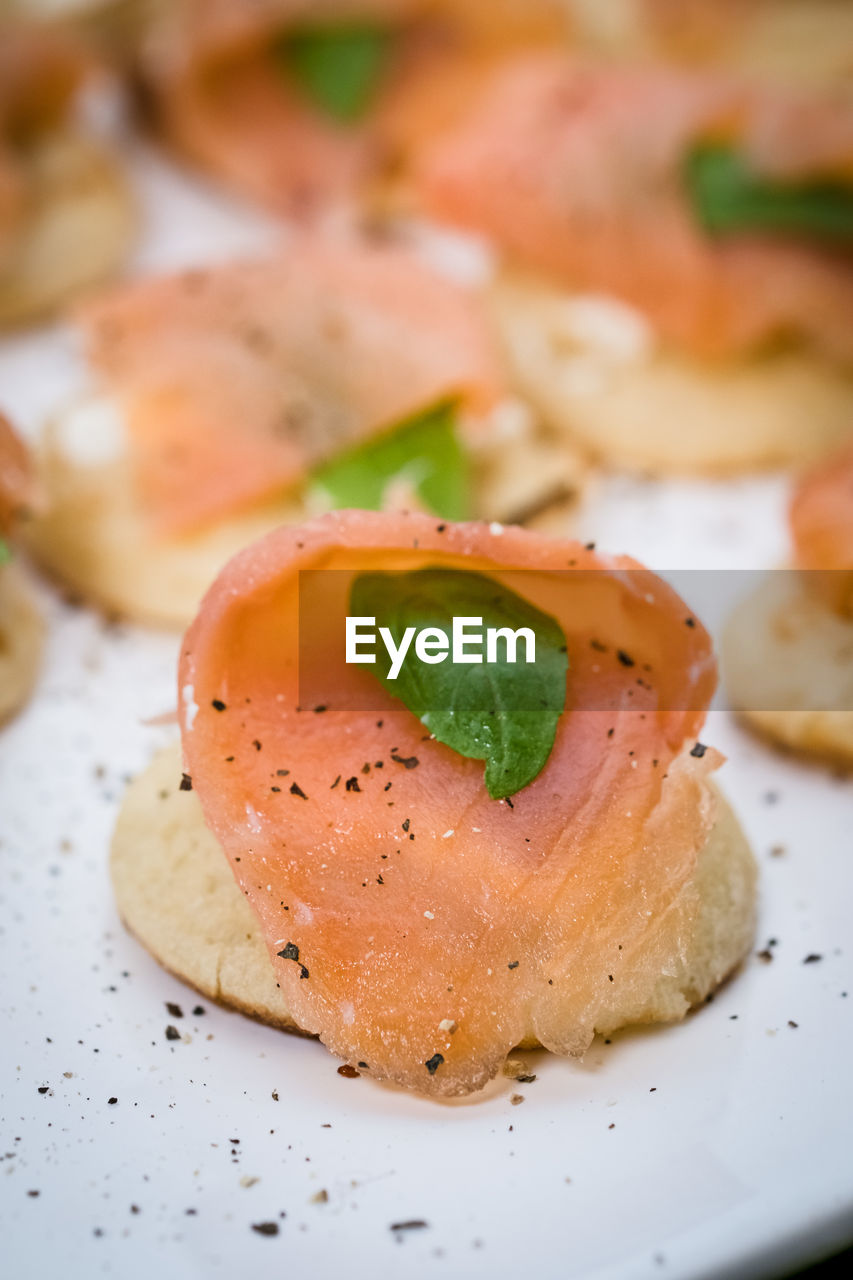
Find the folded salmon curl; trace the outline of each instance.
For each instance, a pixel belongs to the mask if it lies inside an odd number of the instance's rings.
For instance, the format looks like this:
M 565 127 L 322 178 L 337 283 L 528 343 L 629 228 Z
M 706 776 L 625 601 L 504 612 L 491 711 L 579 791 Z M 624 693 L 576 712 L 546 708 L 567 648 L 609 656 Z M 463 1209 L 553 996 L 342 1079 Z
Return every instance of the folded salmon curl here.
M 78 313 L 92 372 L 92 394 L 61 411 L 47 427 L 39 457 L 51 507 L 30 531 L 31 543 L 50 569 L 97 603 L 139 619 L 183 627 L 189 622 L 209 582 L 231 555 L 269 530 L 333 506 L 422 506 L 452 518 L 564 518 L 580 484 L 577 460 L 506 387 L 500 357 L 487 316 L 476 293 L 436 273 L 412 252 L 367 240 L 305 235 L 263 257 L 132 282 L 94 300 Z
M 790 521 L 797 567 L 807 571 L 814 578 L 834 611 L 853 620 L 853 444 L 839 451 L 806 473 L 797 484 L 790 506 Z
M 778 570 L 738 607 L 727 625 L 724 650 L 729 695 L 746 723 L 777 745 L 847 768 L 853 767 L 853 449 L 849 445 L 798 477 L 789 508 L 794 570 Z
M 502 69 L 454 133 L 438 139 L 420 160 L 417 184 L 423 207 L 432 217 L 491 239 L 506 264 L 494 291 L 494 305 L 518 384 L 552 420 L 609 461 L 656 470 L 720 471 L 817 457 L 849 435 L 853 402 L 851 315 L 853 311 L 853 116 L 847 96 L 785 92 L 666 67 L 594 65 L 540 52 Z
M 486 74 L 515 50 L 562 42 L 568 34 L 568 15 L 562 0 L 321 0 L 266 0 L 248 5 L 222 0 L 180 0 L 161 11 L 144 50 L 142 67 L 158 123 L 169 141 L 189 157 L 244 194 L 289 216 L 317 218 L 333 207 L 385 205 L 425 142 L 448 128 L 475 97 Z
M 154 801 L 164 769 L 131 787 L 114 843 L 113 872 L 122 916 L 162 962 L 223 1001 L 311 1033 L 357 1069 L 428 1095 L 461 1095 L 482 1088 L 518 1043 L 539 1043 L 559 1054 L 581 1055 L 594 1035 L 630 1022 L 678 1019 L 731 971 L 750 945 L 755 870 L 743 837 L 708 779 L 723 757 L 696 742 L 716 680 L 709 636 L 673 591 L 636 562 L 510 527 L 440 522 L 426 516 L 345 511 L 272 534 L 234 559 L 214 583 L 182 645 L 179 680 L 186 793 L 177 791 L 177 760 L 166 817 Z M 462 592 L 485 575 L 491 592 L 513 591 L 563 633 L 569 663 L 552 745 L 535 778 L 498 799 L 480 760 L 450 746 L 400 700 L 386 696 L 370 669 L 335 662 L 353 587 L 367 573 L 411 574 L 424 569 L 450 576 Z M 217 951 L 216 984 L 195 969 L 185 937 L 206 914 L 186 872 L 204 842 L 208 868 L 228 858 L 239 890 L 230 889 L 242 923 L 248 906 L 267 955 L 257 986 L 275 977 L 278 1006 L 222 974 L 236 968 L 226 946 Z M 300 628 L 317 673 L 332 672 L 320 703 L 306 690 Z M 299 591 L 320 572 L 322 612 L 307 640 L 308 608 Z M 180 919 L 169 906 L 181 875 L 190 908 Z M 538 733 L 535 711 L 520 751 L 526 751 Z M 193 845 L 174 843 L 181 828 L 194 830 Z

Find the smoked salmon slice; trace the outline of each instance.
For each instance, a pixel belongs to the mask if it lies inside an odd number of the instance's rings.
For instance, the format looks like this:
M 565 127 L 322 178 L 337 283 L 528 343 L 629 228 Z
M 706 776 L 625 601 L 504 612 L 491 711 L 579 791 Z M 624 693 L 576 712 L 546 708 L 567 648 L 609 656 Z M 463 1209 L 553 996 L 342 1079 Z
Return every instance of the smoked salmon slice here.
M 853 569 L 853 447 L 847 447 L 822 462 L 800 479 L 791 503 L 790 516 L 798 563 L 803 569 Z
M 853 110 L 843 101 L 818 102 L 769 90 L 751 90 L 716 77 L 659 68 L 579 65 L 551 53 L 523 57 L 496 73 L 475 109 L 424 153 L 415 181 L 423 207 L 436 218 L 491 237 L 510 260 L 581 291 L 612 294 L 645 312 L 664 341 L 701 357 L 722 359 L 794 337 L 813 343 L 835 359 L 853 359 L 853 277 L 849 256 L 841 250 L 749 231 L 714 239 L 702 227 L 686 190 L 686 161 L 693 145 L 734 142 L 757 174 L 783 182 L 830 177 L 848 183 L 853 173 Z
M 400 424 L 417 413 L 453 399 L 474 415 L 487 412 L 503 394 L 499 364 L 487 323 L 473 296 L 395 248 L 304 238 L 268 258 L 193 271 L 125 286 L 88 306 L 80 315 L 94 367 L 120 404 L 130 432 L 132 461 L 141 503 L 155 534 L 177 536 L 299 484 L 311 469 L 349 446 Z
M 638 1010 L 670 955 L 685 949 L 698 903 L 686 889 L 715 817 L 706 778 L 722 758 L 696 742 L 717 678 L 709 635 L 668 585 L 627 557 L 606 558 L 585 547 L 509 527 L 438 522 L 428 516 L 345 511 L 273 533 L 236 557 L 215 581 L 182 645 L 179 678 L 184 763 L 206 815 L 261 926 L 282 992 L 297 1024 L 361 1070 L 427 1094 L 463 1094 L 485 1085 L 513 1046 L 532 1038 L 559 1054 L 582 1054 L 602 1020 L 615 983 Z M 425 566 L 473 571 L 505 581 L 561 624 L 569 657 L 566 705 L 548 761 L 535 780 L 507 800 L 489 799 L 481 765 L 431 738 L 414 714 L 384 695 L 367 668 L 327 664 L 337 672 L 322 703 L 300 697 L 299 593 L 307 571 L 324 571 L 323 612 L 313 639 L 332 656 L 343 633 L 350 583 L 362 571 L 419 569 Z
M 398 178 L 414 149 L 451 123 L 476 95 L 482 73 L 513 51 L 566 39 L 569 19 L 561 0 L 324 0 L 309 6 L 297 0 L 270 0 L 238 6 L 225 0 L 185 0 L 167 7 L 149 43 L 144 63 L 160 122 L 179 149 L 254 199 L 290 216 L 314 216 L 331 204 L 350 201 L 375 183 Z M 288 62 L 287 42 L 290 38 L 338 31 L 365 33 L 376 43 L 377 73 L 363 110 L 341 120 L 311 98 Z
M 790 518 L 797 567 L 808 571 L 804 577 L 815 582 L 838 612 L 853 616 L 853 446 L 834 454 L 803 476 L 797 486 L 790 506 Z

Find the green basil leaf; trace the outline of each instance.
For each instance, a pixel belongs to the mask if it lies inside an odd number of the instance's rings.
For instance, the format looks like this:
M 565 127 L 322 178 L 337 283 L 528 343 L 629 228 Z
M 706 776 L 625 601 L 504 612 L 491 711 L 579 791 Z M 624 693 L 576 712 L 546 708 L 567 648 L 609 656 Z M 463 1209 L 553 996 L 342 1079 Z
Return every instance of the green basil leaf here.
M 418 415 L 393 430 L 359 445 L 315 470 L 312 484 L 333 507 L 381 510 L 387 486 L 395 480 L 409 485 L 419 499 L 432 513 L 454 520 L 466 519 L 469 513 L 467 457 L 457 437 L 453 405 L 445 404 Z
M 685 169 L 687 188 L 695 211 L 704 228 L 713 235 L 748 232 L 788 235 L 837 244 L 853 244 L 853 187 L 829 181 L 785 182 L 767 180 L 751 171 L 743 155 L 734 148 L 716 145 L 702 145 L 693 149 L 687 159 Z
M 388 628 L 398 648 L 407 629 L 438 628 L 452 645 L 453 618 L 482 618 L 482 628 L 529 628 L 535 634 L 535 661 L 527 664 L 524 638 L 519 636 L 515 663 L 508 660 L 508 644 L 498 636 L 496 643 L 498 661 L 475 664 L 453 663 L 451 648 L 442 662 L 428 665 L 417 657 L 413 639 L 396 679 L 390 680 L 383 647 L 378 643 L 374 672 L 383 685 L 415 714 L 437 739 L 465 757 L 486 761 L 485 786 L 493 799 L 514 795 L 541 773 L 553 747 L 558 721 L 565 705 L 568 662 L 564 633 L 557 621 L 502 584 L 478 572 L 439 568 L 427 568 L 402 574 L 372 573 L 357 576 L 351 589 L 350 608 L 353 616 L 375 617 L 377 629 Z
M 360 119 L 368 109 L 386 68 L 391 42 L 391 35 L 383 29 L 367 25 L 348 25 L 325 28 L 306 29 L 287 34 L 275 44 L 274 52 L 279 62 L 296 81 L 316 106 L 341 123 L 352 123 Z
M 12 556 L 11 549 L 1 536 L 0 539 L 0 566 L 1 566 L 11 560 Z

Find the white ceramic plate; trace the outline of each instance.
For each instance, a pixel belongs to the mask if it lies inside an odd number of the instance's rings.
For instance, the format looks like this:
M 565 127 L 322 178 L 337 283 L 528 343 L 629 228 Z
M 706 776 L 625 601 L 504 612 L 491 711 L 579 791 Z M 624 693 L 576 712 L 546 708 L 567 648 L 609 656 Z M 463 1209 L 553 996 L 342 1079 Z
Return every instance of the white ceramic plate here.
M 544 1280 L 768 1276 L 853 1239 L 851 891 L 853 887 L 853 785 L 773 755 L 716 712 L 703 736 L 730 755 L 721 779 L 750 835 L 763 872 L 757 950 L 769 949 L 772 962 L 752 958 L 710 1004 L 680 1026 L 597 1041 L 582 1064 L 526 1053 L 535 1083 L 498 1082 L 480 1101 L 442 1105 L 336 1073 L 337 1063 L 318 1044 L 279 1034 L 209 1005 L 162 971 L 119 925 L 107 880 L 107 846 L 124 783 L 170 733 L 141 723 L 172 705 L 176 638 L 109 625 L 42 592 L 51 627 L 46 666 L 36 700 L 0 737 L 0 1270 L 11 1278 L 243 1277 L 259 1266 L 281 1276 L 506 1277 L 528 1271 Z M 781 481 L 661 486 L 621 480 L 595 484 L 580 529 L 609 550 L 626 550 L 657 567 L 773 564 L 785 553 Z M 142 156 L 136 168 L 150 226 L 136 265 L 143 269 L 185 263 L 262 242 L 270 230 Z M 64 330 L 7 340 L 0 349 L 1 399 L 28 431 L 79 381 L 80 369 Z

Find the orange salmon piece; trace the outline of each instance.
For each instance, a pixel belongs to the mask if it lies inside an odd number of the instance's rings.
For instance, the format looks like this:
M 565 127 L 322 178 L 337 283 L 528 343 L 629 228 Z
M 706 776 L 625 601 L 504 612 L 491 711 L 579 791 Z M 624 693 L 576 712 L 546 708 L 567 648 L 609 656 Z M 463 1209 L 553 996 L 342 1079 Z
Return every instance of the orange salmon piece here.
M 820 571 L 812 576 L 832 607 L 844 614 L 853 615 L 853 447 L 847 446 L 812 469 L 799 481 L 791 503 L 790 517 L 797 567 L 809 571 Z
M 300 484 L 313 466 L 357 442 L 394 426 L 443 400 L 458 399 L 474 413 L 487 412 L 503 393 L 498 360 L 486 321 L 474 297 L 399 250 L 305 238 L 266 260 L 233 264 L 133 284 L 113 292 L 80 312 L 93 364 L 125 411 L 140 499 L 154 530 L 165 537 L 178 535 Z
M 737 139 L 759 171 L 784 178 L 853 173 L 853 113 L 848 105 L 824 106 L 737 87 L 717 78 L 661 69 L 581 66 L 551 54 L 520 59 L 497 74 L 476 109 L 457 128 L 426 151 L 415 182 L 424 208 L 437 218 L 490 237 L 511 261 L 545 274 L 575 290 L 613 294 L 647 314 L 664 341 L 702 358 L 728 358 L 794 335 L 815 343 L 835 359 L 853 359 L 853 277 L 848 256 L 756 234 L 713 240 L 704 233 L 686 198 L 681 169 L 691 144 L 702 139 Z
M 331 207 L 366 197 L 376 183 L 398 180 L 416 148 L 452 123 L 474 98 L 484 69 L 518 49 L 550 45 L 565 39 L 570 25 L 561 0 L 325 0 L 309 5 L 299 0 L 265 0 L 251 5 L 187 0 L 170 8 L 150 44 L 145 62 L 160 117 L 169 136 L 188 155 L 254 199 L 285 215 L 311 218 Z M 273 44 L 288 33 L 322 26 L 373 26 L 392 35 L 388 59 L 376 89 L 375 100 L 362 119 L 346 122 L 335 121 L 311 100 L 273 53 Z
M 182 644 L 179 683 L 185 765 L 204 811 L 263 930 L 277 978 L 299 1027 L 317 1033 L 334 1054 L 423 1094 L 463 1094 L 484 1086 L 512 1047 L 531 1035 L 557 1054 L 583 1053 L 613 980 L 635 990 L 689 936 L 690 914 L 674 908 L 714 819 L 705 779 L 722 758 L 714 751 L 684 752 L 700 730 L 717 678 L 709 636 L 667 584 L 628 558 L 606 558 L 580 546 L 511 527 L 439 522 L 426 516 L 345 511 L 273 533 L 236 557 L 213 584 Z M 383 693 L 368 668 L 349 666 L 322 706 L 300 704 L 296 618 L 301 571 L 331 568 L 320 645 L 342 643 L 350 579 L 359 571 L 408 569 L 437 566 L 512 576 L 513 587 L 560 622 L 568 645 L 567 703 L 548 762 L 533 782 L 506 802 L 488 798 L 481 765 L 432 739 L 415 715 Z M 335 709 L 354 690 L 378 710 Z

